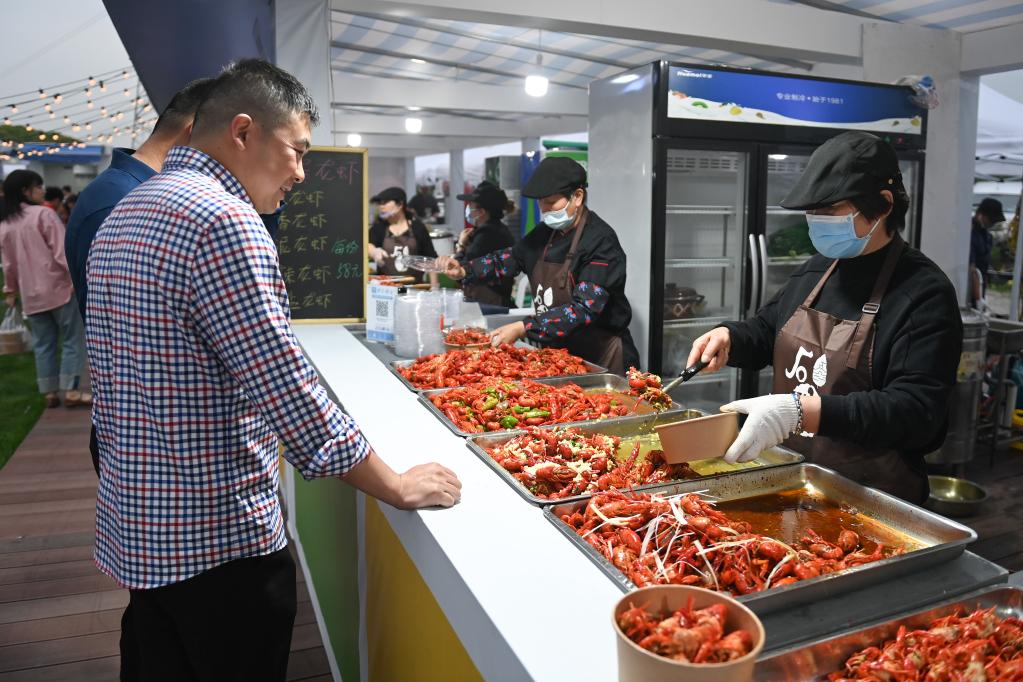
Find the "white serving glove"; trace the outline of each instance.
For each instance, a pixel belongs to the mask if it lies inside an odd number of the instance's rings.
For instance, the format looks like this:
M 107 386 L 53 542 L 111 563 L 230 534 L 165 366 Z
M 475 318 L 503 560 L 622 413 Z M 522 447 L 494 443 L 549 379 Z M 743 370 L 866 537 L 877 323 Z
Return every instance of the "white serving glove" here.
M 799 421 L 800 411 L 792 394 L 773 394 L 754 398 L 735 401 L 721 407 L 721 411 L 743 413 L 749 415 L 735 442 L 729 448 L 723 458 L 727 463 L 746 462 L 756 459 L 764 450 L 779 444 L 795 431 Z

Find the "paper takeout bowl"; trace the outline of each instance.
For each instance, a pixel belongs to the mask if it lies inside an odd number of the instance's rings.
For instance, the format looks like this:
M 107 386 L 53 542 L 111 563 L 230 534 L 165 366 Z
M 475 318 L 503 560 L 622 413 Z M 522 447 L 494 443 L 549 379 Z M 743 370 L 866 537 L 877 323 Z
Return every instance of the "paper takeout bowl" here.
M 678 585 L 661 585 L 642 588 L 627 594 L 618 601 L 612 613 L 612 624 L 616 634 L 619 678 L 619 682 L 748 682 L 752 680 L 756 659 L 762 650 L 765 642 L 765 631 L 758 617 L 746 607 L 727 595 L 698 587 Z M 751 652 L 745 656 L 725 663 L 694 664 L 675 661 L 647 651 L 630 640 L 617 625 L 618 616 L 633 605 L 659 610 L 673 611 L 687 604 L 693 598 L 693 609 L 699 609 L 718 603 L 726 604 L 728 611 L 725 633 L 744 628 L 751 634 L 753 641 Z
M 661 425 L 655 427 L 666 461 L 673 464 L 722 457 L 738 436 L 738 413 L 725 412 Z

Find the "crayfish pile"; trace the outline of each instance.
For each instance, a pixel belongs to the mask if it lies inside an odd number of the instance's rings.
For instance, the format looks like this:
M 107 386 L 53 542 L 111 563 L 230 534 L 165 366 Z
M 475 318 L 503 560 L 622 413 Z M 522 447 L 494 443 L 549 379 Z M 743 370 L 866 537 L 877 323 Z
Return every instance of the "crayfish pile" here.
M 469 350 L 453 350 L 443 354 L 434 354 L 418 358 L 414 363 L 398 370 L 416 389 L 431 389 L 470 385 L 489 377 L 516 379 L 587 374 L 587 368 L 582 359 L 568 353 L 566 349 L 544 348 L 537 349 L 502 345 L 498 347 Z
M 630 367 L 627 373 L 627 377 L 630 387 L 629 394 L 647 402 L 658 411 L 663 411 L 671 408 L 673 403 L 672 398 L 662 390 L 661 378 L 655 374 L 641 372 L 634 367 Z
M 858 651 L 847 660 L 843 670 L 830 673 L 827 678 L 832 682 L 843 682 L 856 680 L 927 681 L 963 680 L 968 681 L 1003 680 L 1007 682 L 1023 680 L 1023 621 L 1015 617 L 999 618 L 993 607 L 962 616 L 957 613 L 935 620 L 928 629 L 908 631 L 905 626 L 900 626 L 895 639 Z
M 465 328 L 454 328 L 448 331 L 445 336 L 445 343 L 455 346 L 465 346 L 491 342 L 489 334 L 486 329 L 467 327 Z
M 741 595 L 781 586 L 875 561 L 900 553 L 900 549 L 888 550 L 879 542 L 871 552 L 863 548 L 858 533 L 844 529 L 832 543 L 809 528 L 795 547 L 753 532 L 749 523 L 731 519 L 696 493 L 669 496 L 609 491 L 594 495 L 582 510 L 562 515 L 561 519 L 639 587 L 655 584 L 688 584 Z
M 753 647 L 753 637 L 747 630 L 737 629 L 725 634 L 725 624 L 727 617 L 727 605 L 717 604 L 693 611 L 691 598 L 688 605 L 673 612 L 653 614 L 641 607 L 632 605 L 618 616 L 617 623 L 622 632 L 640 647 L 673 660 L 692 663 L 721 663 L 737 659 L 750 653 Z
M 636 443 L 627 459 L 619 461 L 617 454 L 621 444 L 621 438 L 597 433 L 588 435 L 575 428 L 549 430 L 529 428 L 526 433 L 514 437 L 500 445 L 487 449 L 488 454 L 533 494 L 544 499 L 556 499 L 603 490 L 698 477 L 688 464 L 669 464 L 664 460 L 662 450 L 652 450 L 640 461 L 641 442 Z
M 619 396 L 612 393 L 588 393 L 572 382 L 561 386 L 552 386 L 528 380 L 512 383 L 500 379 L 490 378 L 473 385 L 454 388 L 430 397 L 431 402 L 464 433 L 479 433 L 533 426 L 599 419 L 626 415 L 629 411 Z

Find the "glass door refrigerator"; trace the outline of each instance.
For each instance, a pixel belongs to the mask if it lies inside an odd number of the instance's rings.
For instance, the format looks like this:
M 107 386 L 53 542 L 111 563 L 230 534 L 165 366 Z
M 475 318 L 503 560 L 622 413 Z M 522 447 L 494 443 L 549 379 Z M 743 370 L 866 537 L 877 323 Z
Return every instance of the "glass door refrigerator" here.
M 748 319 L 783 286 L 791 274 L 814 253 L 803 213 L 784 210 L 778 204 L 800 176 L 815 146 L 846 129 L 866 130 L 886 138 L 899 150 L 906 187 L 913 200 L 904 235 L 911 244 L 919 244 L 919 202 L 927 112 L 913 104 L 911 88 L 659 62 L 590 84 L 590 206 L 616 230 L 628 258 L 626 293 L 633 308 L 632 332 L 646 369 L 670 378 L 683 370 L 694 339 L 725 321 Z M 707 375 L 701 374 L 674 391 L 677 401 L 710 411 L 735 398 L 771 392 L 772 368 L 759 371 L 730 369 Z

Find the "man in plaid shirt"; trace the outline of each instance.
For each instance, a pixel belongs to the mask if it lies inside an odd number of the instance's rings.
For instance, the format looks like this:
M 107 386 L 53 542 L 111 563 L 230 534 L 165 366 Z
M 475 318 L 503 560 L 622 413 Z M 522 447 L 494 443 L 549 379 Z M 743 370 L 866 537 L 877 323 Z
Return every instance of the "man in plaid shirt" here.
M 278 501 L 277 438 L 285 445 L 285 457 L 306 477 L 340 476 L 363 491 L 398 507 L 449 506 L 459 500 L 460 484 L 452 472 L 437 464 L 420 465 L 399 476 L 375 455 L 352 420 L 329 399 L 290 330 L 288 299 L 274 246 L 258 213 L 272 213 L 290 188 L 304 179 L 302 161 L 318 113 L 305 88 L 289 74 L 261 60 L 243 60 L 225 69 L 196 114 L 190 146 L 173 148 L 160 173 L 127 194 L 100 228 L 88 258 L 88 347 L 95 393 L 94 415 L 102 468 L 97 507 L 96 560 L 98 567 L 128 589 L 142 680 L 284 680 L 295 610 L 295 566 L 289 554 Z

